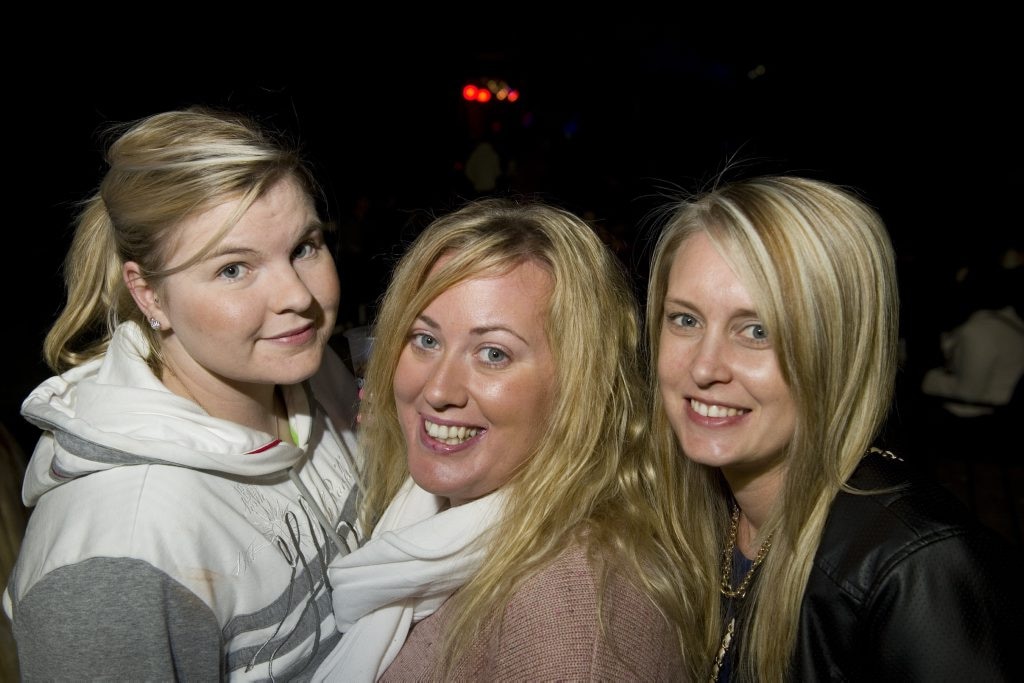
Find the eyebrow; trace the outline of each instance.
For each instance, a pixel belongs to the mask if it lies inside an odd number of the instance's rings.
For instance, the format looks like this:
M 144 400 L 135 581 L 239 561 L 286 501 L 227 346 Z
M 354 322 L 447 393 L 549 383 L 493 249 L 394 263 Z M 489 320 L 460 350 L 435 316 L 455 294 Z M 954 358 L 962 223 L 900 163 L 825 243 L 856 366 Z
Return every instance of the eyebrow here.
M 224 256 L 233 255 L 256 255 L 260 251 L 249 247 L 233 246 L 229 243 L 221 243 L 203 258 L 202 261 L 210 261 Z M 312 235 L 316 233 L 323 233 L 328 223 L 318 220 L 309 223 L 298 236 L 294 243 L 297 244 L 307 239 Z
M 699 307 L 685 299 L 666 296 L 663 306 L 671 304 L 680 307 L 692 309 L 696 311 L 701 311 Z M 730 318 L 738 318 L 751 317 L 760 319 L 762 317 L 756 310 L 743 308 L 730 313 Z
M 500 325 L 490 325 L 488 326 L 481 326 L 475 327 L 470 330 L 471 334 L 478 336 L 482 336 L 491 332 L 504 332 L 512 335 L 521 340 L 525 344 L 529 347 L 530 343 L 525 338 L 510 328 Z M 425 314 L 421 314 L 416 318 L 421 320 L 428 325 L 437 329 L 442 329 L 441 325 Z

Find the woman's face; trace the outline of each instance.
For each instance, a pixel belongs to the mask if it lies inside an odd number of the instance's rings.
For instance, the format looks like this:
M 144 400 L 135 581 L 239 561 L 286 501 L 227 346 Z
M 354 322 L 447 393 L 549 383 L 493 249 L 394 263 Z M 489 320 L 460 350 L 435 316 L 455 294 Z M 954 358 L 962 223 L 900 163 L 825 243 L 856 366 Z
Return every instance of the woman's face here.
M 747 290 L 704 232 L 699 232 L 685 241 L 678 249 L 669 274 L 663 312 L 657 369 L 665 412 L 688 459 L 722 469 L 730 483 L 757 480 L 768 474 L 781 472 L 780 453 L 795 433 L 796 407 L 789 388 L 784 382 L 772 344 L 771 331 L 764 328 Z
M 554 393 L 555 364 L 545 331 L 545 316 L 553 285 L 549 272 L 534 262 L 525 262 L 503 275 L 477 277 L 458 284 L 439 295 L 416 318 L 398 362 L 393 387 L 399 417 L 406 438 L 409 471 L 420 488 L 449 499 L 453 506 L 484 496 L 503 485 L 532 452 L 547 423 Z
M 178 374 L 186 373 L 194 383 L 222 382 L 233 386 L 291 384 L 307 379 L 318 369 L 326 343 L 333 331 L 339 300 L 338 276 L 312 201 L 295 180 L 287 177 L 274 185 L 258 201 L 254 202 L 211 253 L 197 263 L 166 278 L 159 288 L 159 308 L 163 332 L 161 351 Z M 171 267 L 184 262 L 204 247 L 237 207 L 238 201 L 230 201 L 188 218 L 179 227 L 168 262 Z

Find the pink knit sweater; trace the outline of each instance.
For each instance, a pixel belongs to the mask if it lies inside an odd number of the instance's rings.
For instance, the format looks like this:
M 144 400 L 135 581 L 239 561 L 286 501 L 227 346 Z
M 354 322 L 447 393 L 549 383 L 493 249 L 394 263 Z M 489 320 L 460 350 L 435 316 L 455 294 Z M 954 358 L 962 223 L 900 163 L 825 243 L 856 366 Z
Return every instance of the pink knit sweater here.
M 452 679 L 460 681 L 681 681 L 682 661 L 674 630 L 650 600 L 622 576 L 612 576 L 603 600 L 609 626 L 604 634 L 599 631 L 595 575 L 582 547 L 573 545 L 516 591 L 503 614 L 499 630 L 480 637 L 460 664 Z M 451 617 L 451 600 L 413 628 L 401 651 L 380 680 L 384 682 L 428 680 L 438 659 L 445 629 Z

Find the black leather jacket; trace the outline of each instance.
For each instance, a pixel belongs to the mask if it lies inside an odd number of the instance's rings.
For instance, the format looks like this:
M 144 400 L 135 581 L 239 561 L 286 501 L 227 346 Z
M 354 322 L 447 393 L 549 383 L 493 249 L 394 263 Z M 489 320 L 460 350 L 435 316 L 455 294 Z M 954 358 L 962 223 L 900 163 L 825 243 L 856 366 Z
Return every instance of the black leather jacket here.
M 1022 681 L 1024 600 L 1020 586 L 1024 583 L 1021 552 L 978 525 L 973 516 L 946 490 L 922 478 L 904 462 L 877 454 L 868 454 L 848 483 L 861 490 L 899 486 L 895 491 L 870 495 L 839 494 L 833 503 L 803 600 L 790 678 L 800 681 Z

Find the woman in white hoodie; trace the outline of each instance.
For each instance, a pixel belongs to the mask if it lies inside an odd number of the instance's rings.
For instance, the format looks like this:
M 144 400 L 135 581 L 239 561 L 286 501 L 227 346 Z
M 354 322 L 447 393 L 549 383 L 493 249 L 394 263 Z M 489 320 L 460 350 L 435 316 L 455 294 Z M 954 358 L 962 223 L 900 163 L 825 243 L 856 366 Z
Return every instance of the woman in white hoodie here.
M 4 597 L 4 610 L 12 620 L 22 677 L 44 679 L 88 678 L 217 680 L 222 678 L 289 679 L 310 672 L 339 639 L 324 571 L 329 561 L 353 547 L 357 466 L 351 431 L 357 398 L 353 377 L 328 347 L 339 301 L 338 277 L 315 201 L 316 185 L 297 152 L 284 137 L 235 114 L 193 108 L 156 114 L 120 129 L 106 156 L 109 167 L 97 192 L 84 203 L 66 265 L 68 300 L 45 341 L 45 357 L 56 375 L 36 388 L 23 404 L 23 415 L 43 431 L 24 478 L 23 499 L 34 511 Z

